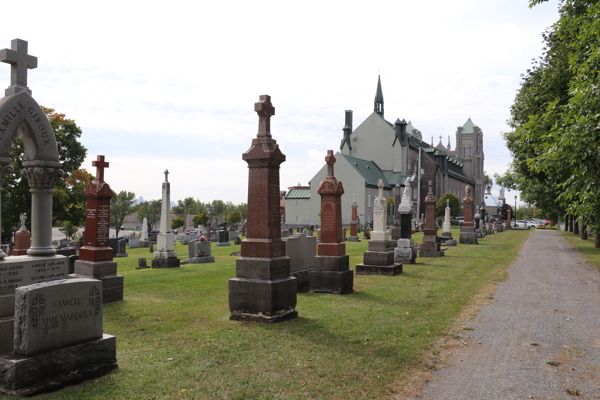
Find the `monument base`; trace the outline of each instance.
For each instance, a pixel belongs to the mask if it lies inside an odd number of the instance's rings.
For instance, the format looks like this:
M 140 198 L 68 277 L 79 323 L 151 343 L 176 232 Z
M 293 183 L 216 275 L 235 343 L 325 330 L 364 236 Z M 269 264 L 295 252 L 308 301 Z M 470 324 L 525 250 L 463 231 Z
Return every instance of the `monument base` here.
M 295 278 L 288 276 L 282 278 L 269 280 L 242 278 L 233 278 L 229 280 L 229 307 L 231 312 L 230 320 L 253 321 L 267 323 L 280 322 L 297 317 L 296 304 L 297 283 Z M 289 258 L 288 260 L 288 270 L 289 268 Z
M 459 243 L 464 244 L 478 244 L 477 239 L 477 234 L 474 227 L 468 227 L 464 226 L 460 228 Z
M 116 340 L 114 336 L 104 334 L 103 338 L 56 350 L 45 352 L 31 356 L 26 356 L 14 354 L 10 354 L 0 357 L 0 372 L 0 392 L 13 395 L 30 396 L 53 391 L 90 379 L 104 375 L 117 367 L 116 352 Z
M 443 232 L 442 236 L 441 237 L 442 240 L 449 240 L 453 239 L 452 234 L 451 232 Z
M 192 257 L 185 260 L 186 264 L 191 264 L 208 263 L 215 262 L 216 260 L 215 256 L 210 256 Z
M 144 248 L 148 248 L 150 243 L 149 241 L 140 241 L 140 247 Z
M 68 276 L 71 278 L 91 278 L 100 280 L 102 282 L 103 300 L 103 304 L 123 300 L 124 284 L 124 277 L 117 274 L 117 263 L 113 261 L 103 261 L 95 262 L 84 260 L 77 260 L 75 263 L 74 273 Z
M 361 241 L 358 236 L 349 236 L 346 240 L 348 241 L 359 242 Z
M 180 267 L 181 263 L 180 259 L 175 257 L 176 258 L 165 258 L 159 257 L 161 258 L 154 258 L 152 261 L 152 268 L 175 268 Z
M 0 354 L 13 353 L 14 329 L 14 316 L 8 317 L 0 318 Z M 13 305 L 14 303 L 14 295 L 13 297 Z M 14 313 L 14 306 L 13 308 L 13 315 Z
M 314 269 L 308 269 L 306 270 L 297 271 L 291 273 L 291 276 L 297 279 L 297 293 L 304 293 L 309 291 L 310 276 Z
M 424 243 L 421 243 L 419 257 L 440 257 L 444 256 L 444 252 L 440 248 L 440 244 L 435 236 L 424 236 Z
M 409 247 L 396 247 L 394 254 L 394 262 L 402 264 L 416 264 L 417 252 L 415 248 Z
M 216 245 L 216 247 L 220 247 L 231 246 L 231 243 L 229 242 L 217 242 Z
M 381 265 L 377 265 L 357 264 L 355 269 L 357 275 L 379 275 L 394 276 L 399 274 L 403 272 L 403 268 L 402 264 L 393 263 L 393 264 L 383 266 Z
M 322 256 L 316 255 L 314 262 L 315 270 L 310 275 L 310 282 L 309 286 L 310 292 L 341 294 L 348 294 L 353 292 L 353 279 L 354 271 L 349 268 L 349 255 L 333 256 Z
M 124 257 L 128 257 L 128 253 L 126 252 L 124 253 L 117 253 L 116 252 L 115 257 L 120 258 Z
M 496 224 L 496 229 L 494 230 L 499 233 L 504 231 L 504 228 L 502 224 Z

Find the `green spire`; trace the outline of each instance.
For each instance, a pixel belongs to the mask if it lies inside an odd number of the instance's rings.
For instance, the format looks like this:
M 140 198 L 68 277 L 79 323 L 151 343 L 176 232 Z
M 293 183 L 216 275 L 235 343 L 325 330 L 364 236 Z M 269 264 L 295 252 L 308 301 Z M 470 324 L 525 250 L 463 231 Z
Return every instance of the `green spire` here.
M 375 112 L 383 117 L 384 115 L 384 103 L 381 85 L 380 74 L 378 77 L 378 83 L 377 88 L 374 105 L 374 110 Z

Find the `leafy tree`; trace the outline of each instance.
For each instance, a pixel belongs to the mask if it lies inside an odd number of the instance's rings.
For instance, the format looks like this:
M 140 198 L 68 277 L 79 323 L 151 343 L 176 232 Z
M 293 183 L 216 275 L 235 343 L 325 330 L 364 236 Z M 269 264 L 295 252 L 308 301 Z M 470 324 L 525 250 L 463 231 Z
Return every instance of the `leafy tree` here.
M 59 230 L 63 233 L 64 233 L 66 238 L 72 240 L 74 239 L 78 232 L 78 227 L 77 225 L 73 225 L 70 221 L 64 221 L 61 228 Z
M 111 219 L 111 223 L 115 226 L 116 232 L 116 237 L 118 237 L 119 232 L 126 216 L 131 214 L 136 211 L 135 197 L 136 199 L 135 193 L 126 191 L 122 191 L 117 194 L 113 191 L 113 196 L 110 201 L 111 210 L 110 211 Z
M 78 226 L 82 220 L 82 215 L 79 211 L 74 217 L 70 213 L 74 211 L 72 204 L 75 208 L 86 205 L 76 193 L 71 193 L 71 189 L 67 183 L 73 173 L 67 171 L 78 171 L 86 156 L 88 150 L 79 142 L 82 132 L 73 120 L 65 118 L 65 114 L 56 113 L 54 109 L 41 106 L 49 121 L 56 137 L 59 159 L 63 164 L 62 170 L 66 172 L 65 177 L 56 181 L 56 189 L 53 196 L 53 223 L 70 220 Z M 4 181 L 2 196 L 2 227 L 17 229 L 20 225 L 18 216 L 22 213 L 30 214 L 31 204 L 31 196 L 27 179 L 20 176 L 19 172 L 23 168 L 22 164 L 24 159 L 24 144 L 16 135 L 12 141 L 9 153 L 15 172 L 12 176 L 7 176 Z
M 177 204 L 172 210 L 178 217 L 182 218 L 183 223 L 184 224 L 180 225 L 185 227 L 185 223 L 187 222 L 187 216 L 195 213 L 196 207 L 196 201 L 192 197 L 188 197 L 183 200 L 178 200 Z
M 137 211 L 138 219 L 142 221 L 145 218 L 147 218 L 148 225 L 153 229 L 155 229 L 155 224 L 160 220 L 162 200 L 153 200 L 151 201 L 147 201 L 140 203 L 137 207 Z
M 236 207 L 235 211 L 239 212 L 241 217 L 241 221 L 243 221 L 247 220 L 248 216 L 248 207 L 247 203 L 241 203 Z
M 66 185 L 57 186 L 53 198 L 53 203 L 60 203 L 60 209 L 65 210 L 61 215 L 65 218 L 63 221 L 69 221 L 72 225 L 80 227 L 85 223 L 86 201 L 84 193 L 90 183 L 95 180 L 95 177 L 84 169 L 79 169 L 71 172 L 65 179 Z
M 459 198 L 455 195 L 451 193 L 445 193 L 436 203 L 436 216 L 441 217 L 445 216 L 445 209 L 447 205 L 447 200 L 449 200 L 451 216 L 457 217 L 460 213 L 460 202 Z
M 242 220 L 241 218 L 241 214 L 237 211 L 230 211 L 228 214 L 227 221 L 229 226 L 233 226 L 233 225 L 238 223 Z
M 173 218 L 171 224 L 171 229 L 177 229 L 184 226 L 184 219 L 182 218 Z
M 209 218 L 209 217 L 206 211 L 204 211 L 198 214 L 193 218 L 193 222 L 194 226 L 203 225 L 207 225 Z
M 486 171 L 484 171 L 484 185 L 487 193 L 490 193 L 494 182 L 492 178 L 488 175 Z
M 210 217 L 214 219 L 215 224 L 217 224 L 225 219 L 227 212 L 226 203 L 221 200 L 213 200 L 209 207 L 208 206 L 210 213 Z

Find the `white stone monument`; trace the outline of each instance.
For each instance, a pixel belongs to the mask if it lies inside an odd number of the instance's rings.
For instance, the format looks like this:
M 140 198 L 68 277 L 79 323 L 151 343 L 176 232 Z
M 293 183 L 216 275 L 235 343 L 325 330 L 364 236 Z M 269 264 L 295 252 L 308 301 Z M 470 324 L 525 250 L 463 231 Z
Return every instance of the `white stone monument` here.
M 375 199 L 373 205 L 373 230 L 371 234 L 371 239 L 378 241 L 387 241 L 389 238 L 389 234 L 387 230 L 387 200 L 384 196 L 383 190 L 384 184 L 381 178 L 378 182 L 378 195 Z
M 175 248 L 175 235 L 171 231 L 170 200 L 170 184 L 168 181 L 168 170 L 164 170 L 165 180 L 162 185 L 162 196 L 161 215 L 160 232 L 157 236 L 157 250 L 155 253 L 155 257 L 152 261 L 152 268 L 167 268 L 180 267 L 180 260 L 177 258 Z
M 443 232 L 442 236 L 451 238 L 452 240 L 452 232 L 450 220 L 450 212 L 449 199 L 447 199 L 447 206 L 445 209 L 445 218 L 443 224 Z

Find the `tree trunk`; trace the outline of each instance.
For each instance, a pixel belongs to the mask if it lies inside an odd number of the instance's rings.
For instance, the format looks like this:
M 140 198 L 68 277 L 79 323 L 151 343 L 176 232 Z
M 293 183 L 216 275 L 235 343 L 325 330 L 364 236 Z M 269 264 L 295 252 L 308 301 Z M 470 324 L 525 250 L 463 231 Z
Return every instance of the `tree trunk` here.
M 574 228 L 573 232 L 574 234 L 578 234 L 580 233 L 579 230 L 579 221 L 576 219 L 575 218 L 574 224 Z
M 569 232 L 573 232 L 573 225 L 574 219 L 573 215 L 569 215 Z
M 582 222 L 581 235 L 581 240 L 588 240 L 587 228 L 586 224 L 583 224 Z
M 600 225 L 598 225 L 596 226 L 595 235 L 595 247 L 599 249 L 600 249 Z
M 569 222 L 569 218 L 568 214 L 565 214 L 564 218 L 566 219 L 564 221 L 565 225 L 564 230 L 565 232 L 568 231 Z

